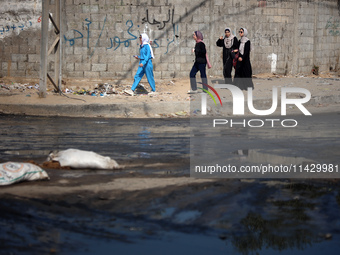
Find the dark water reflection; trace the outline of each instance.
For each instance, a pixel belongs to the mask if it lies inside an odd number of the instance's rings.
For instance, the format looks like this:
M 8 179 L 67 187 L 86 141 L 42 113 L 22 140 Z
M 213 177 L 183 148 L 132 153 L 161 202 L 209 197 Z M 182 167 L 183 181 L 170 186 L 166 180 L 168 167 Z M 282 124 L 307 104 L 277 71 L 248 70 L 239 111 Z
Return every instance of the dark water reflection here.
M 124 192 L 72 193 L 65 196 L 50 195 L 43 199 L 27 199 L 10 195 L 0 188 L 0 254 L 159 254 L 302 254 L 337 254 L 340 249 L 340 186 L 338 180 L 248 179 L 217 179 L 211 182 Z M 52 118 L 0 116 L 0 160 L 33 159 L 37 161 L 43 161 L 50 150 L 73 148 L 92 150 L 122 162 L 136 161 L 171 162 L 183 160 L 183 164 L 177 165 L 177 171 L 163 175 L 169 168 L 161 166 L 151 172 L 144 169 L 137 170 L 138 177 L 148 176 L 160 178 L 189 176 L 189 141 L 190 127 L 189 120 L 133 120 Z M 230 148 L 230 158 L 245 156 L 256 158 L 258 151 L 251 151 L 242 146 L 239 150 L 244 149 L 241 156 L 235 149 Z M 68 179 L 80 184 L 85 176 L 94 176 L 100 172 L 78 170 L 78 177 Z M 258 137 L 254 132 L 248 135 L 252 144 L 260 144 L 265 134 Z M 55 172 L 50 171 L 51 176 L 65 178 L 75 173 L 71 171 Z M 33 183 L 21 183 L 18 187 L 41 185 L 42 193 L 45 184 Z M 331 139 L 331 132 L 321 143 L 326 146 Z M 235 136 L 243 130 L 230 130 Z M 110 174 L 104 172 L 99 173 L 105 177 Z M 270 148 L 270 143 L 265 142 L 266 148 Z
M 290 116 L 285 118 L 289 119 L 293 119 L 298 122 L 297 126 L 292 128 L 277 126 L 249 127 L 246 123 L 253 119 L 250 117 L 244 118 L 224 118 L 220 123 L 228 122 L 229 123 L 212 126 L 216 118 L 211 117 L 191 119 L 191 136 L 190 141 L 191 155 L 190 159 L 191 165 L 191 176 L 201 178 L 205 177 L 210 178 L 215 178 L 219 177 L 226 178 L 340 178 L 339 160 L 340 154 L 340 113 L 327 113 L 325 114 L 316 114 L 312 116 Z M 238 171 L 243 166 L 267 166 L 283 166 L 289 171 L 280 173 L 276 172 L 263 174 L 262 172 L 256 173 Z M 219 172 L 215 171 L 214 174 L 206 174 L 202 170 L 207 171 L 209 166 L 234 166 L 236 171 L 232 172 Z M 304 171 L 305 167 L 311 169 L 310 165 L 318 167 L 312 171 Z M 255 117 L 254 119 L 267 119 L 265 118 Z M 231 119 L 233 119 L 233 123 L 239 123 L 231 125 Z M 283 117 L 277 117 L 277 119 L 283 119 Z M 322 171 L 322 166 L 326 168 Z M 302 168 L 298 167 L 302 164 Z
M 31 159 L 39 161 L 44 161 L 52 150 L 63 150 L 71 148 L 94 151 L 102 155 L 111 157 L 118 162 L 125 162 L 132 159 L 144 158 L 156 161 L 161 161 L 165 159 L 177 159 L 188 158 L 188 152 L 189 140 L 187 128 L 189 124 L 187 120 L 180 119 L 175 121 L 164 119 L 157 120 L 147 119 L 97 119 L 75 118 L 55 118 L 33 117 L 11 116 L 0 116 L 0 136 L 1 140 L 0 149 L 0 160 L 3 161 L 17 159 Z

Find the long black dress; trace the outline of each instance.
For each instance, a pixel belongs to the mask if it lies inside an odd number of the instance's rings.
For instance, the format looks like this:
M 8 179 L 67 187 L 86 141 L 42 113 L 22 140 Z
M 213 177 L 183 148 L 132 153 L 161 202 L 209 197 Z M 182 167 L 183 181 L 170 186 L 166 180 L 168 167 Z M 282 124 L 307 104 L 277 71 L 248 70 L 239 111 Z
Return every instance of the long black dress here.
M 225 46 L 224 39 L 219 39 L 216 41 L 216 45 L 219 47 L 223 47 L 223 74 L 225 81 L 226 84 L 232 84 L 232 78 L 231 74 L 233 65 L 233 60 L 232 51 L 239 48 L 239 43 L 236 37 L 234 37 L 233 40 L 233 44 L 230 49 Z
M 249 40 L 245 43 L 244 48 L 243 56 L 240 52 L 238 57 L 242 57 L 242 61 L 237 61 L 237 63 L 235 71 L 234 83 L 233 84 L 237 86 L 242 90 L 247 90 L 248 88 L 249 87 L 254 89 L 254 86 L 252 80 L 252 69 L 250 61 L 250 42 Z M 241 40 L 239 40 L 239 44 L 241 44 Z

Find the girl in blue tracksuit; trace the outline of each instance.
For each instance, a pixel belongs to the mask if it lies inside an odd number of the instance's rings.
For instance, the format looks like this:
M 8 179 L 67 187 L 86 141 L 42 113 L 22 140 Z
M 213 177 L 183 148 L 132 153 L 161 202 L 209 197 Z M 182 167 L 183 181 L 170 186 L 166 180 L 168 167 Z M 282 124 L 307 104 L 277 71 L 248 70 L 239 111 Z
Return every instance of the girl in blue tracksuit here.
M 140 51 L 140 56 L 135 56 L 135 58 L 140 60 L 139 62 L 139 66 L 136 74 L 134 78 L 134 82 L 131 88 L 132 91 L 134 91 L 138 85 L 145 73 L 147 78 L 147 79 L 151 87 L 152 92 L 156 92 L 155 83 L 153 72 L 153 67 L 152 60 L 154 57 L 153 51 L 151 46 L 149 43 L 149 38 L 144 32 L 140 37 L 140 44 L 141 42 Z

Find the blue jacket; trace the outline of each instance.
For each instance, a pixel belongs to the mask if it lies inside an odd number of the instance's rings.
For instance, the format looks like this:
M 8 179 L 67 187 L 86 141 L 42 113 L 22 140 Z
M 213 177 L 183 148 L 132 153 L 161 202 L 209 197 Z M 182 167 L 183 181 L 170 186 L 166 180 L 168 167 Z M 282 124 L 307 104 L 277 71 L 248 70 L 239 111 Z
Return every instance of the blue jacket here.
M 149 61 L 150 59 L 150 62 L 152 58 L 150 49 L 149 45 L 145 44 L 147 45 L 142 45 L 140 49 L 140 56 L 138 56 L 140 60 L 139 64 L 140 63 L 142 63 L 144 67 Z

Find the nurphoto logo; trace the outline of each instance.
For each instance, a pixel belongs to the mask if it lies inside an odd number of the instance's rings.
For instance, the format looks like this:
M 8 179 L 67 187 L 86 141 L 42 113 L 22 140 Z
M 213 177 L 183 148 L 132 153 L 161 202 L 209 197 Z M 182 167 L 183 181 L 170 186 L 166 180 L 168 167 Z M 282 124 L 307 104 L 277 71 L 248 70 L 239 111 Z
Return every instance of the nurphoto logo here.
M 302 88 L 293 87 L 291 88 L 281 88 L 281 116 L 287 116 L 287 107 L 293 105 L 297 107 L 304 115 L 308 116 L 312 115 L 303 104 L 307 103 L 311 98 L 311 94 L 309 90 Z M 215 85 L 215 88 L 206 84 L 203 84 L 213 91 L 219 100 L 222 107 L 223 105 L 221 98 L 216 89 L 227 89 L 232 93 L 233 107 L 233 115 L 245 115 L 245 97 L 241 89 L 236 86 L 227 84 L 219 84 Z M 252 119 L 247 122 L 245 120 L 242 122 L 236 122 L 231 120 L 221 119 L 214 119 L 213 124 L 213 128 L 217 125 L 235 124 L 252 127 L 262 127 L 267 122 L 271 123 L 272 128 L 275 126 L 274 122 L 280 121 L 283 127 L 294 127 L 298 124 L 296 120 L 292 119 L 287 119 L 282 121 L 278 119 L 267 119 L 263 120 L 259 119 Z M 279 96 L 277 87 L 273 87 L 272 105 L 271 105 L 270 109 L 262 110 L 255 109 L 253 102 L 253 90 L 248 87 L 247 94 L 247 105 L 250 112 L 255 115 L 260 116 L 267 116 L 273 114 L 277 109 Z M 207 115 L 207 94 L 211 97 L 216 105 L 217 105 L 216 101 L 212 93 L 205 89 L 200 88 L 206 93 L 201 93 L 201 115 Z M 288 94 L 292 94 L 295 93 L 302 94 L 306 96 L 302 98 L 288 98 Z M 259 123 L 256 125 L 253 123 Z M 293 123 L 289 125 L 288 123 Z

